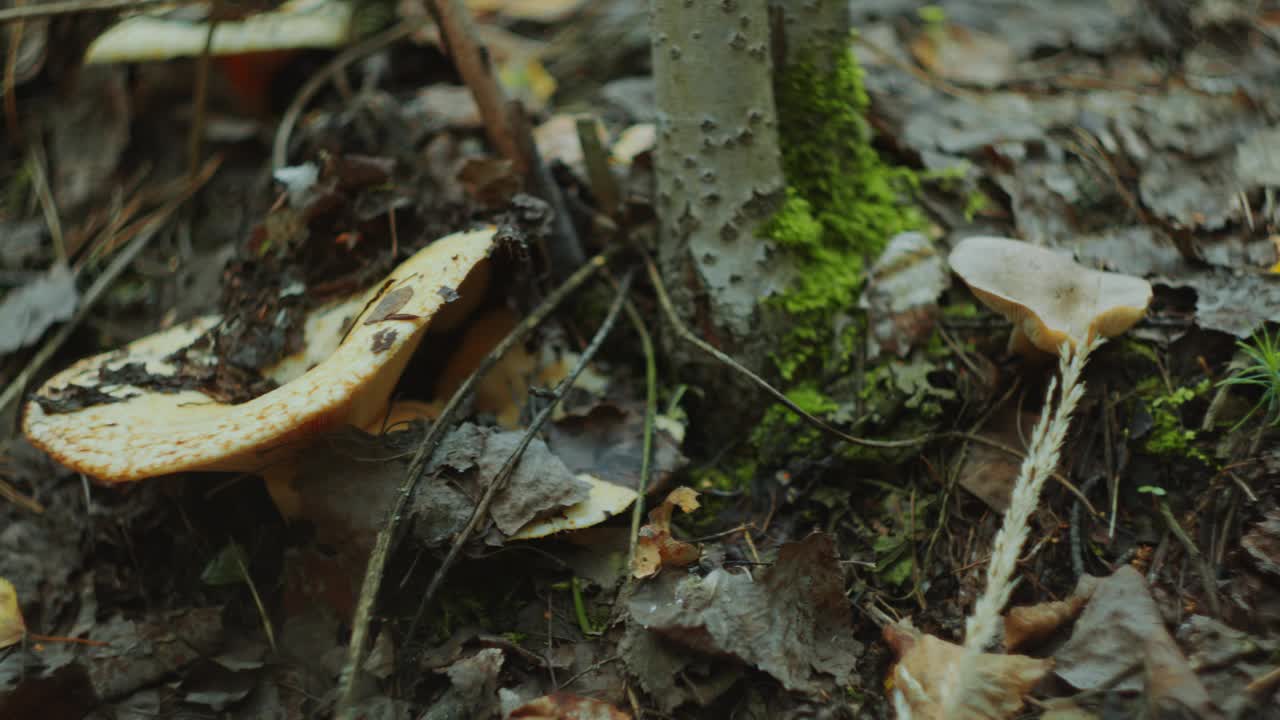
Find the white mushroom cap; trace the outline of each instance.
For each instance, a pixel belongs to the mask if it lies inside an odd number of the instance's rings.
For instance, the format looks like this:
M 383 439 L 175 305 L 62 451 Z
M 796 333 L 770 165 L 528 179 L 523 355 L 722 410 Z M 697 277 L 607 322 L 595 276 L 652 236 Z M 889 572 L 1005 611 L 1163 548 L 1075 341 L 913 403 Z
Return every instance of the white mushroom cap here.
M 981 302 L 1008 318 L 1015 325 L 1009 346 L 1023 350 L 1029 345 L 1046 352 L 1055 353 L 1064 341 L 1073 345 L 1087 341 L 1096 336 L 1113 337 L 1126 331 L 1142 318 L 1152 298 L 1152 286 L 1141 278 L 1086 268 L 1051 250 L 1008 238 L 979 236 L 965 239 L 954 248 L 949 259 L 953 271 L 962 278 Z
M 120 482 L 191 470 L 258 471 L 286 457 L 315 436 L 348 424 L 365 427 L 384 413 L 390 394 L 431 320 L 475 268 L 485 262 L 494 244 L 494 229 L 453 234 L 436 241 L 398 267 L 384 282 L 371 289 L 361 301 L 338 309 L 356 307 L 360 314 L 345 337 L 326 359 L 298 375 L 313 359 L 275 370 L 282 379 L 297 376 L 262 396 L 238 405 L 222 404 L 195 390 L 166 393 L 126 386 L 99 386 L 98 370 L 143 361 L 150 373 L 172 373 L 175 368 L 163 359 L 190 344 L 218 322 L 216 317 L 201 318 L 136 342 L 120 350 L 83 360 L 51 379 L 39 393 L 55 396 L 70 384 L 93 387 L 123 400 L 64 413 L 48 413 L 34 400 L 27 405 L 23 426 L 27 438 L 62 464 L 105 481 Z

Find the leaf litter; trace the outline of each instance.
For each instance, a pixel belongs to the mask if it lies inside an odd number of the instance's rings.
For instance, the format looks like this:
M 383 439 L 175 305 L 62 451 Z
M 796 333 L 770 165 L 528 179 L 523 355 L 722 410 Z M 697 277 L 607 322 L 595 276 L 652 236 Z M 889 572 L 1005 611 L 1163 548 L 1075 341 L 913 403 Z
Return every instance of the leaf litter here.
M 988 420 L 980 434 L 1014 448 L 1040 409 L 1022 387 L 989 419 L 987 406 L 1017 379 L 1033 387 L 1041 380 L 992 349 L 1001 324 L 963 307 L 969 300 L 924 248 L 947 245 L 946 231 L 1006 232 L 1065 252 L 1094 267 L 1144 276 L 1158 284 L 1156 310 L 1134 338 L 1109 345 L 1093 366 L 1100 380 L 1061 469 L 1108 517 L 1091 518 L 1069 499 L 1045 508 L 1020 564 L 1024 580 L 1005 616 L 1005 651 L 980 654 L 989 717 L 1015 712 L 1032 695 L 1069 694 L 1080 718 L 1122 709 L 1247 717 L 1274 700 L 1277 550 L 1271 435 L 1233 438 L 1222 424 L 1249 394 L 1197 390 L 1222 378 L 1235 341 L 1277 320 L 1274 83 L 1274 13 L 1210 2 L 1165 15 L 1097 0 L 1057 5 L 955 2 L 919 12 L 910 4 L 853 2 L 878 148 L 923 171 L 920 191 L 944 226 L 898 242 L 870 268 L 863 300 L 870 343 L 841 379 L 849 391 L 831 418 L 888 424 L 925 409 L 956 424 Z M 421 637 L 404 637 L 419 573 L 449 547 L 564 364 L 572 365 L 593 310 L 586 300 L 512 356 L 436 456 L 411 505 L 413 531 L 399 586 L 384 593 L 370 672 L 381 684 L 358 707 L 367 717 L 626 717 L 656 707 L 670 716 L 791 716 L 826 711 L 888 717 L 894 689 L 924 718 L 961 649 L 951 643 L 979 576 L 992 512 L 1000 513 L 1020 460 L 983 442 L 970 443 L 963 466 L 933 445 L 888 464 L 786 434 L 784 461 L 703 445 L 704 412 L 686 426 L 667 403 L 686 389 L 661 386 L 645 523 L 636 539 L 635 577 L 626 518 L 533 542 L 509 542 L 532 523 L 554 520 L 593 492 L 588 476 L 633 493 L 639 481 L 645 417 L 633 347 L 609 354 L 525 454 Z M 24 449 L 0 473 L 51 509 L 40 520 L 0 505 L 0 572 L 17 586 L 12 610 L 0 601 L 0 641 L 14 637 L 14 619 L 108 646 L 29 642 L 0 656 L 0 716 L 51 715 L 24 703 L 36 689 L 86 697 L 121 716 L 216 711 L 231 717 L 307 717 L 328 707 L 361 571 L 422 432 L 456 384 L 545 288 L 521 265 L 471 318 L 431 336 L 397 392 L 408 399 L 384 435 L 338 432 L 301 459 L 291 482 L 304 510 L 287 530 L 255 481 L 181 478 L 124 493 L 86 486 Z M 474 223 L 497 222 L 527 237 L 534 264 L 553 233 L 547 210 L 482 143 L 479 107 L 432 50 L 408 41 L 353 67 L 341 102 L 315 101 L 296 131 L 277 185 L 263 189 L 260 156 L 235 169 L 234 194 L 201 193 L 192 227 L 162 236 L 74 337 L 75 356 L 170 325 L 217 302 L 231 320 L 212 340 L 227 396 L 251 397 L 260 368 L 291 349 L 308 310 L 370 283 L 427 239 Z M 531 123 L 580 229 L 600 222 L 575 125 L 586 97 L 626 192 L 618 220 L 643 223 L 650 213 L 655 107 L 641 4 L 485 0 L 480 29 L 513 92 L 546 109 Z M 92 70 L 78 92 L 51 96 L 39 85 L 65 68 L 42 23 L 27 23 L 15 72 L 23 111 L 48 112 L 49 177 L 76 273 L 89 281 L 185 149 L 173 108 L 189 103 L 189 65 Z M 75 283 L 33 290 L 59 273 L 35 190 L 19 177 L 6 187 L 0 277 L 11 290 L 0 308 L 6 381 L 37 341 L 76 310 Z M 260 645 L 229 642 L 263 626 L 242 576 L 247 569 L 279 621 L 282 654 L 264 659 Z M 257 154 L 253 133 L 271 128 L 229 95 L 213 99 L 215 130 L 245 120 L 232 154 Z M 1211 560 L 1224 610 L 1216 617 L 1195 583 L 1194 547 Z M 1202 456 L 1149 454 L 1159 435 L 1175 433 Z M 223 548 L 238 548 L 224 585 L 200 582 Z M 874 620 L 879 607 L 914 617 L 926 631 Z M 374 322 L 395 323 L 399 298 L 390 287 Z M 61 399 L 68 411 L 101 400 L 88 388 Z M 192 291 L 192 265 L 200 271 L 224 296 Z M 895 357 L 887 385 L 874 376 L 879 354 Z M 881 403 L 891 387 L 914 397 L 914 406 Z M 122 372 L 102 382 L 158 383 Z M 1052 661 L 1057 685 L 1033 683 Z

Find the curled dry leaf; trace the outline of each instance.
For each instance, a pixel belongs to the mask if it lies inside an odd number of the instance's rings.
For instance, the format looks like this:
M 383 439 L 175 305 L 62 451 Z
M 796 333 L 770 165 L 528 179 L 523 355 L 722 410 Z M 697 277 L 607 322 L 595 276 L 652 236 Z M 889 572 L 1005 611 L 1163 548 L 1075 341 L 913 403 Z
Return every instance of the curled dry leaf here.
M 508 720 L 630 720 L 632 716 L 603 701 L 565 693 L 556 693 L 536 698 L 511 711 L 507 716 Z
M 701 549 L 696 545 L 679 541 L 671 536 L 670 523 L 674 509 L 678 507 L 685 513 L 691 512 L 699 507 L 697 492 L 687 487 L 678 487 L 670 493 L 664 501 L 649 513 L 649 523 L 640 529 L 632 569 L 635 578 L 647 578 L 656 575 L 663 566 L 684 567 L 698 561 Z
M 15 645 L 25 636 L 26 630 L 25 624 L 19 607 L 16 590 L 12 583 L 6 579 L 0 576 L 0 649 Z
M 1098 578 L 1084 574 L 1080 579 L 1072 595 L 1065 600 L 1040 603 L 1035 605 L 1011 608 L 1005 616 L 1005 647 L 1010 650 L 1015 650 L 1046 639 L 1065 623 L 1077 617 L 1089 600 L 1098 583 Z
M 899 659 L 892 669 L 889 681 L 896 706 L 909 708 L 911 718 L 932 719 L 944 717 L 940 701 L 945 687 L 958 681 L 959 664 L 964 656 L 963 647 L 923 633 L 913 627 L 908 620 L 884 627 L 883 635 Z M 1022 707 L 1024 695 L 1052 668 L 1052 661 L 1024 656 L 983 653 L 976 658 L 976 680 L 969 695 L 958 700 L 963 704 L 947 717 L 953 720 L 994 720 L 1011 717 Z

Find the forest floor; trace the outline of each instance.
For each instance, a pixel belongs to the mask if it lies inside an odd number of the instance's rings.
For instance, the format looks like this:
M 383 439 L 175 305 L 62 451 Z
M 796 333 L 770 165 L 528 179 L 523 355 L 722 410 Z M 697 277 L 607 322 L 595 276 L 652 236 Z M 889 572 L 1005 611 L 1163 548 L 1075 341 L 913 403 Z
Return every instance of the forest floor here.
M 506 92 L 523 103 L 547 183 L 532 185 L 489 143 L 484 115 L 427 22 L 354 59 L 292 114 L 300 90 L 340 55 L 319 50 L 219 57 L 211 73 L 198 162 L 189 149 L 197 59 L 74 66 L 67 58 L 106 23 L 85 15 L 7 24 L 0 198 L 0 381 L 6 389 L 0 467 L 0 718 L 312 718 L 334 711 L 367 559 L 433 422 L 448 431 L 412 495 L 374 607 L 371 641 L 352 699 L 363 718 L 679 718 L 892 717 L 895 660 L 934 639 L 959 644 L 1054 367 L 1008 353 L 1009 326 L 945 271 L 941 258 L 965 236 L 1005 235 L 1057 250 L 1084 265 L 1148 279 L 1155 295 L 1145 320 L 1093 353 L 1058 474 L 1046 487 L 1019 561 L 1011 607 L 1035 607 L 1034 637 L 1002 642 L 1037 671 L 1027 684 L 984 655 L 991 716 L 1280 718 L 1280 350 L 1267 329 L 1280 312 L 1280 10 L 1263 3 L 964 0 L 927 5 L 889 0 L 851 2 L 876 151 L 909 172 L 925 250 L 868 278 L 880 298 L 929 295 L 910 315 L 849 307 L 848 328 L 889 322 L 894 343 L 868 344 L 810 387 L 804 407 L 843 431 L 871 438 L 931 437 L 891 452 L 850 446 L 773 405 L 750 408 L 683 383 L 663 351 L 678 342 L 637 250 L 653 233 L 654 84 L 649 74 L 646 2 L 562 0 L 469 1 Z M 467 307 L 432 326 L 395 386 L 393 412 L 377 425 L 326 432 L 292 459 L 284 493 L 251 473 L 191 472 L 113 485 L 57 463 L 23 436 L 23 417 L 65 417 L 157 388 L 155 369 L 58 394 L 40 387 L 73 363 L 215 312 L 211 358 L 169 389 L 231 405 L 272 390 L 279 360 L 308 350 L 317 310 L 374 287 L 432 240 L 475 228 L 497 228 L 486 285 L 439 284 L 437 305 Z M 440 417 L 446 402 L 493 347 L 565 284 L 565 236 L 590 255 L 614 252 L 502 360 L 461 411 Z M 601 491 L 625 499 L 586 528 L 520 540 L 519 532 Z M 909 666 L 930 692 L 953 646 Z M 417 322 L 391 290 L 368 321 Z M 124 432 L 139 443 L 168 420 L 140 414 Z M 131 463 L 132 442 L 103 450 L 112 462 Z M 580 363 L 585 371 L 562 398 L 553 389 Z M 526 437 L 533 437 L 514 473 L 501 469 Z M 371 358 L 394 340 L 375 333 Z M 628 509 L 641 487 L 644 514 Z

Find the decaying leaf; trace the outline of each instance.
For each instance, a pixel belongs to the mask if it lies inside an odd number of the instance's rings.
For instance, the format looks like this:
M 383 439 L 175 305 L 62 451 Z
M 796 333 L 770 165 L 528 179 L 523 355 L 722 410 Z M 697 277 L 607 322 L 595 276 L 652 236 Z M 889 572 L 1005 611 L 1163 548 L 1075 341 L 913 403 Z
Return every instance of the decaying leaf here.
M 21 641 L 26 632 L 25 624 L 19 606 L 16 589 L 10 581 L 0 576 L 0 649 L 14 645 Z
M 585 411 L 575 411 L 560 418 L 550 425 L 547 433 L 548 445 L 574 473 L 586 473 L 626 488 L 638 487 L 643 447 L 644 406 L 638 402 L 597 402 Z M 665 489 L 675 472 L 685 465 L 686 459 L 680 449 L 684 434 L 684 426 L 669 416 L 659 415 L 655 419 L 650 478 L 647 489 L 652 493 Z
M 649 523 L 640 529 L 632 569 L 633 577 L 646 578 L 656 575 L 663 566 L 684 567 L 697 561 L 700 553 L 698 546 L 680 541 L 672 537 L 670 530 L 671 517 L 675 508 L 680 508 L 682 512 L 688 513 L 698 508 L 697 492 L 687 487 L 679 487 L 672 491 L 663 502 L 649 513 Z
M 1011 651 L 1022 648 L 1029 644 L 1041 641 L 1050 636 L 1065 623 L 1077 617 L 1092 595 L 1097 586 L 1098 580 L 1094 576 L 1084 575 L 1080 579 L 1072 595 L 1065 600 L 1045 602 L 1030 606 L 1022 606 L 1011 608 L 1007 613 L 1004 620 L 1005 638 L 1005 647 Z
M 993 510 L 1003 512 L 1008 508 L 1011 491 L 1020 469 L 1021 461 L 1019 457 L 986 444 L 972 443 L 966 450 L 958 475 L 959 484 L 977 497 Z M 1022 412 L 1011 406 L 1007 406 L 996 412 L 979 433 L 982 437 L 1016 450 L 1023 451 L 1038 418 L 1034 413 Z
M 503 652 L 495 648 L 486 648 L 453 663 L 443 671 L 448 677 L 451 684 L 445 694 L 434 702 L 428 712 L 422 716 L 423 720 L 448 720 L 465 717 L 484 718 L 496 716 L 499 708 L 498 688 L 499 678 L 504 662 Z
M 915 346 L 927 340 L 933 331 L 938 312 L 937 298 L 950 284 L 950 274 L 944 257 L 940 255 L 927 236 L 918 232 L 906 232 L 894 237 L 871 269 L 867 285 L 858 302 L 859 307 L 868 310 L 868 329 L 871 341 L 870 357 L 875 358 L 884 351 L 905 358 Z
M 508 720 L 629 720 L 632 716 L 607 703 L 595 699 L 564 693 L 556 693 L 537 698 L 511 711 L 507 716 Z
M 929 27 L 920 33 L 910 45 L 913 56 L 932 72 L 946 79 L 985 88 L 997 87 L 1012 78 L 1017 57 L 1014 49 L 1001 37 L 956 24 L 948 24 L 941 27 Z
M 7 294 L 0 303 L 0 356 L 34 343 L 50 325 L 66 320 L 74 314 L 79 298 L 76 288 L 74 275 L 66 265 L 56 264 L 46 273 Z
M 768 673 L 788 689 L 817 693 L 830 679 L 843 684 L 851 675 L 862 646 L 853 637 L 851 609 L 845 593 L 845 577 L 831 536 L 816 532 L 804 540 L 782 546 L 773 564 L 756 575 L 719 568 L 703 577 L 689 576 L 676 583 L 665 582 L 649 583 L 637 590 L 628 605 L 631 618 L 638 626 L 669 641 L 707 655 L 731 657 Z M 631 668 L 633 659 L 623 656 Z
M 1177 705 L 1191 711 L 1195 717 L 1211 717 L 1213 712 L 1210 698 L 1165 627 L 1161 614 L 1140 573 L 1130 566 L 1124 566 L 1100 583 L 1076 624 L 1071 637 L 1055 655 L 1057 675 L 1078 689 L 1091 690 L 1106 687 L 1122 691 L 1144 691 L 1151 707 Z
M 1241 540 L 1241 545 L 1248 553 L 1258 568 L 1274 575 L 1280 575 L 1280 511 L 1273 510 L 1268 512 L 1264 520 L 1256 524 Z
M 899 659 L 891 672 L 890 679 L 895 706 L 910 708 L 910 718 L 935 720 L 943 717 L 941 698 L 945 689 L 956 682 L 964 652 L 963 647 L 920 632 L 908 620 L 885 626 L 883 634 Z M 1053 661 L 1024 656 L 982 653 L 975 660 L 973 689 L 958 699 L 960 705 L 950 717 L 956 720 L 996 720 L 1013 716 L 1023 706 L 1023 697 L 1053 666 Z
M 512 539 L 534 539 L 548 536 L 553 534 L 592 527 L 621 512 L 631 505 L 638 494 L 633 490 L 601 480 L 586 474 L 578 474 L 577 479 L 589 484 L 589 494 L 586 499 L 565 508 L 561 512 L 546 518 L 534 520 L 513 535 Z

